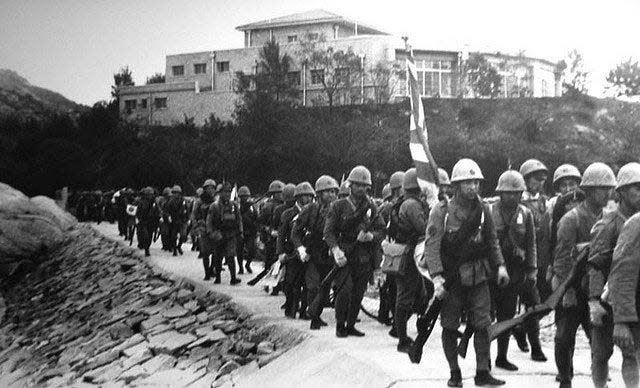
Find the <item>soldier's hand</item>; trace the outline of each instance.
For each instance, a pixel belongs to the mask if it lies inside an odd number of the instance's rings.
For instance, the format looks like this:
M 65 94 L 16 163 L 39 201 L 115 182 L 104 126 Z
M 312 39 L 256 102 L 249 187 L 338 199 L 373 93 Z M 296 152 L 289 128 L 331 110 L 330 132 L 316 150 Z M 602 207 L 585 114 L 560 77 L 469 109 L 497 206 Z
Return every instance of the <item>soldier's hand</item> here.
M 537 282 L 537 275 L 536 271 L 531 271 L 526 274 L 526 278 L 525 280 L 528 287 L 531 288 L 535 287 Z
M 439 275 L 432 279 L 432 281 L 434 285 L 434 294 L 435 298 L 442 300 L 446 295 L 446 290 L 444 286 L 445 281 L 443 277 Z
M 357 240 L 360 242 L 369 242 L 373 240 L 373 234 L 370 232 L 368 232 L 360 231 L 357 237 Z
M 302 262 L 307 262 L 309 261 L 309 257 L 307 253 L 306 248 L 303 246 L 301 246 L 297 248 L 298 254 Z
M 278 235 L 278 231 L 276 230 L 272 230 L 270 234 L 271 234 L 271 237 L 276 238 Z
M 285 253 L 281 253 L 278 257 L 278 261 L 282 264 L 284 264 L 286 260 L 286 256 L 287 256 Z
M 596 326 L 602 326 L 604 323 L 604 318 L 607 314 L 607 312 L 600 302 L 599 300 L 591 300 L 588 302 L 589 306 L 589 310 L 591 323 Z
M 334 259 L 336 263 L 339 267 L 343 267 L 345 266 L 347 262 L 346 257 L 343 251 L 337 246 L 331 249 L 331 251 L 334 257 Z
M 498 267 L 497 280 L 497 282 L 499 287 L 506 287 L 508 284 L 510 280 L 508 273 L 505 266 L 503 265 L 502 265 Z
M 614 325 L 613 338 L 613 343 L 618 346 L 622 350 L 632 350 L 634 347 L 634 341 L 633 336 L 627 324 L 621 323 L 617 323 Z

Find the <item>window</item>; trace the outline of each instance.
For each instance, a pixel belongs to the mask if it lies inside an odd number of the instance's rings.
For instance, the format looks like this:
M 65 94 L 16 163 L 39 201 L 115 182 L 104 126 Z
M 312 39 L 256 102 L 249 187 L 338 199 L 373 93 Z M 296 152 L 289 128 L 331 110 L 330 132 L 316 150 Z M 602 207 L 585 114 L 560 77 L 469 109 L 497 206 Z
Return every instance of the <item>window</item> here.
M 289 85 L 294 86 L 300 86 L 301 82 L 300 72 L 299 71 L 295 71 L 293 72 L 289 72 L 287 75 L 287 81 Z
M 216 62 L 217 70 L 219 72 L 228 72 L 229 70 L 229 62 L 227 61 L 223 61 L 225 62 Z
M 348 68 L 337 68 L 335 72 L 336 72 L 336 82 L 344 84 L 348 84 L 350 79 L 350 69 Z
M 311 82 L 313 85 L 322 84 L 324 80 L 324 69 L 314 69 L 316 70 L 311 70 Z
M 542 96 L 545 97 L 550 96 L 550 95 L 547 82 L 546 80 L 542 80 Z
M 453 75 L 452 73 L 453 61 L 439 60 L 420 60 L 416 62 L 418 69 L 417 79 L 419 86 L 421 95 L 433 97 L 449 97 L 453 95 Z
M 167 98 L 165 97 L 161 98 L 155 98 L 154 101 L 155 108 L 158 109 L 166 108 L 167 106 Z
M 319 36 L 319 34 L 317 33 L 310 33 L 308 34 L 308 38 L 310 41 L 314 41 L 318 40 Z
M 290 35 L 288 36 L 287 37 L 287 42 L 289 43 L 293 43 L 297 42 L 297 35 Z
M 206 63 L 201 63 L 197 64 L 194 64 L 194 73 L 197 74 L 206 74 Z
M 141 103 L 140 105 L 141 109 L 147 109 L 148 107 L 147 102 L 148 104 L 148 100 L 145 98 L 143 99 L 141 99 Z
M 133 100 L 125 100 L 125 110 L 129 111 L 137 109 L 136 108 L 136 101 L 135 99 Z
M 173 76 L 183 76 L 184 74 L 184 66 L 182 65 L 178 66 L 172 66 L 172 72 Z

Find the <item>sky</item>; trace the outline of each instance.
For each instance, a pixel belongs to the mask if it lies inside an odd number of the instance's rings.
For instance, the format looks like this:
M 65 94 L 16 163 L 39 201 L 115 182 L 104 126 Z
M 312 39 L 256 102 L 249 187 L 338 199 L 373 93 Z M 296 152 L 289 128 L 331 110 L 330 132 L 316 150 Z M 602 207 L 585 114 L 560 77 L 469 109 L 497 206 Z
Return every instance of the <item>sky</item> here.
M 113 82 L 113 74 L 126 64 L 131 69 L 136 84 L 144 84 L 147 77 L 157 72 L 164 73 L 165 55 L 170 54 L 243 47 L 243 34 L 234 28 L 239 25 L 274 17 L 321 8 L 381 29 L 399 37 L 406 35 L 414 48 L 462 50 L 466 45 L 470 50 L 495 51 L 514 54 L 524 50 L 527 55 L 556 61 L 565 58 L 567 53 L 575 47 L 583 56 L 586 70 L 590 72 L 589 85 L 591 95 L 602 95 L 606 76 L 611 68 L 630 57 L 640 60 L 640 46 L 637 42 L 640 0 L 531 0 L 442 0 L 400 1 L 378 0 L 325 0 L 321 2 L 306 0 L 1 0 L 0 27 L 0 67 L 14 70 L 34 84 L 56 91 L 77 102 L 88 105 L 110 97 L 110 86 Z

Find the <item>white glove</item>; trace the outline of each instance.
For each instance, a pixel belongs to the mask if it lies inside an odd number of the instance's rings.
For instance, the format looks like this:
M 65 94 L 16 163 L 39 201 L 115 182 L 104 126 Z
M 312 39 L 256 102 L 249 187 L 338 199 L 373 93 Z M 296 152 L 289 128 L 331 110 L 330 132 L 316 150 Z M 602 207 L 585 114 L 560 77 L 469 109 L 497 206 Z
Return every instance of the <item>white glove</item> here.
M 432 281 L 434 285 L 434 292 L 435 298 L 442 300 L 446 295 L 446 290 L 444 287 L 445 280 L 444 279 L 441 275 L 438 275 L 432 279 Z
M 502 265 L 498 267 L 497 279 L 497 283 L 499 287 L 506 287 L 510 281 L 508 273 L 505 266 L 503 265 Z
M 598 326 L 602 326 L 604 322 L 602 321 L 607 314 L 607 312 L 602 305 L 599 300 L 591 300 L 587 303 L 589 304 L 590 319 L 593 325 Z
M 370 232 L 368 232 L 360 231 L 357 237 L 357 240 L 360 242 L 369 242 L 373 240 L 373 234 Z
M 274 238 L 276 238 L 278 235 L 278 231 L 276 230 L 272 230 L 271 232 L 271 236 Z
M 307 253 L 306 248 L 303 246 L 301 246 L 297 248 L 298 254 L 302 262 L 307 262 L 309 261 L 309 257 Z
M 343 251 L 337 246 L 331 249 L 334 259 L 336 263 L 339 267 L 342 267 L 346 265 L 347 261 L 346 257 Z
M 282 264 L 284 264 L 286 260 L 287 255 L 285 253 L 281 253 L 278 257 L 278 261 Z

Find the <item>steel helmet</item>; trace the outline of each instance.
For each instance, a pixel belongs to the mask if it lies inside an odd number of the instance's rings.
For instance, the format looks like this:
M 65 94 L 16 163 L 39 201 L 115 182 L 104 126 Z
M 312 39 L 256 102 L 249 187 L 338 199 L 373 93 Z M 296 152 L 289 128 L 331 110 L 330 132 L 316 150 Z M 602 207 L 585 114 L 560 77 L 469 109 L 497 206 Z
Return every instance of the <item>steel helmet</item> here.
M 305 181 L 295 186 L 294 195 L 296 197 L 303 195 L 308 195 L 315 196 L 315 192 L 313 188 L 309 182 Z
M 291 201 L 294 199 L 295 195 L 295 191 L 296 185 L 292 184 L 293 183 L 289 183 L 285 185 L 282 191 L 284 201 Z
M 383 187 L 382 192 L 382 197 L 384 201 L 390 197 L 391 197 L 392 193 L 389 182 Z
M 404 178 L 405 172 L 401 171 L 395 171 L 391 176 L 389 180 L 390 189 L 393 190 L 402 187 Z
M 360 165 L 353 168 L 350 173 L 347 180 L 353 183 L 357 183 L 367 185 L 372 185 L 371 176 L 371 172 L 365 167 Z
M 213 186 L 215 187 L 217 185 L 215 181 L 216 180 L 210 179 L 206 179 L 202 187 L 205 188 L 208 186 Z
M 590 164 L 585 170 L 580 184 L 581 187 L 616 187 L 616 179 L 614 174 L 611 168 L 605 164 L 600 162 Z
M 402 187 L 405 190 L 414 189 L 419 188 L 419 186 L 417 178 L 417 172 L 416 168 L 410 168 L 404 173 Z
M 635 162 L 631 162 L 621 167 L 618 173 L 617 178 L 617 185 L 616 190 L 628 185 L 640 183 L 640 163 Z
M 239 197 L 242 196 L 250 196 L 251 194 L 249 188 L 246 186 L 242 186 L 238 189 L 237 193 Z
M 333 177 L 326 175 L 321 175 L 317 180 L 315 184 L 315 191 L 317 192 L 321 192 L 321 191 L 333 189 L 338 190 L 339 186 L 337 182 Z
M 146 187 L 141 190 L 141 194 L 143 194 L 149 196 L 153 196 L 154 194 L 154 189 L 151 187 Z
M 543 163 L 536 159 L 529 159 L 523 163 L 520 167 L 519 171 L 522 176 L 526 178 L 529 174 L 540 171 L 548 172 L 547 167 Z
M 438 172 L 439 182 L 440 185 L 450 185 L 451 183 L 447 171 L 442 168 L 438 168 Z
M 451 183 L 459 182 L 466 180 L 477 180 L 475 179 L 483 180 L 484 178 L 480 168 L 476 162 L 472 160 L 467 158 L 463 158 L 458 161 L 454 166 L 452 172 L 451 179 Z
M 181 195 L 182 191 L 182 190 L 180 186 L 178 185 L 174 185 L 171 189 L 171 193 L 180 193 Z
M 521 174 L 517 171 L 513 170 L 508 170 L 503 172 L 499 178 L 497 186 L 495 190 L 497 192 L 511 192 L 526 191 L 526 185 L 524 179 Z
M 350 195 L 351 192 L 347 182 L 345 180 L 340 186 L 339 190 L 338 195 Z
M 204 190 L 204 189 L 200 187 L 196 189 L 196 196 L 200 197 L 203 194 Z
M 233 189 L 233 187 L 230 182 L 223 182 L 223 183 L 218 185 L 218 191 L 221 192 L 231 192 Z
M 564 164 L 558 167 L 557 167 L 554 173 L 553 178 L 553 184 L 555 184 L 559 181 L 564 178 L 570 177 L 575 179 L 580 180 L 582 177 L 577 167 L 570 164 Z
M 285 185 L 282 181 L 278 180 L 275 180 L 271 182 L 269 186 L 268 191 L 269 194 L 282 192 Z
M 163 190 L 162 194 L 165 195 L 170 195 L 171 193 L 171 188 L 169 187 L 165 187 Z

